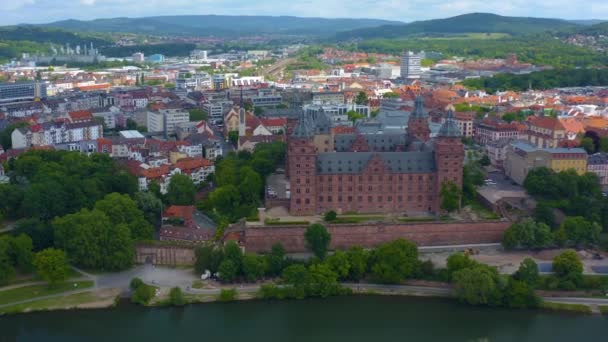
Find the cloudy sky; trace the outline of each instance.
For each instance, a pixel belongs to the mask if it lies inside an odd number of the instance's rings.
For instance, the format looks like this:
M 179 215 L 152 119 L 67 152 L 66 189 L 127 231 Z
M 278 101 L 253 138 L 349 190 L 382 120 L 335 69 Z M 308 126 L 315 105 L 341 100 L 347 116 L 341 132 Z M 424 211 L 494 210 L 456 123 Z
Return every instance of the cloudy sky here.
M 157 15 L 204 14 L 264 15 L 287 15 L 313 17 L 373 18 L 410 21 L 449 17 L 455 15 L 473 12 L 489 12 L 504 15 L 560 18 L 571 19 L 608 19 L 608 0 L 380 0 L 154 0 L 0 0 L 0 25 L 23 23 L 42 23 L 65 19 L 87 19 L 121 17 L 137 17 Z

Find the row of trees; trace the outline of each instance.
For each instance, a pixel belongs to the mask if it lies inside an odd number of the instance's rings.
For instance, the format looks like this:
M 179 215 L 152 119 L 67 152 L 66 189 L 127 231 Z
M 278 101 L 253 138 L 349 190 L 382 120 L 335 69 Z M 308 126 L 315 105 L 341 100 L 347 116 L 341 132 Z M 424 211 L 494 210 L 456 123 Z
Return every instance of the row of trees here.
M 480 89 L 484 89 L 489 92 L 493 93 L 500 90 L 506 90 L 523 91 L 531 87 L 534 89 L 550 89 L 563 87 L 603 86 L 608 85 L 608 70 L 592 68 L 589 69 L 565 68 L 556 69 L 541 71 L 523 75 L 518 75 L 502 73 L 489 77 L 484 77 L 476 79 L 469 79 L 462 82 L 465 86 Z
M 266 177 L 276 169 L 284 161 L 285 151 L 284 143 L 276 142 L 268 144 L 258 144 L 253 153 L 245 152 L 231 153 L 216 163 L 216 174 L 214 180 L 217 187 L 199 207 L 210 215 L 218 222 L 234 222 L 241 218 L 250 216 L 255 214 L 263 199 L 264 186 Z
M 503 240 L 503 245 L 509 249 L 523 248 L 530 249 L 539 249 L 557 246 L 561 247 L 566 246 L 588 246 L 598 243 L 601 230 L 599 224 L 585 220 L 583 217 L 567 217 L 557 229 L 553 230 L 545 222 L 537 222 L 530 218 L 525 219 L 520 222 L 513 224 L 505 233 Z

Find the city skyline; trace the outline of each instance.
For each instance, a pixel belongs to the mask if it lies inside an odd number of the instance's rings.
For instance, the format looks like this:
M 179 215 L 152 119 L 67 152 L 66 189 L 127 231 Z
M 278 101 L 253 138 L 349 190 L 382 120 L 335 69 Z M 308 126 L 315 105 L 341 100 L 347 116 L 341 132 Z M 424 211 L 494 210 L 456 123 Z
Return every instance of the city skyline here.
M 404 3 L 394 0 L 355 0 L 347 3 L 337 0 L 322 1 L 316 0 L 284 2 L 273 0 L 260 3 L 253 3 L 240 0 L 227 0 L 220 3 L 210 0 L 189 1 L 185 0 L 177 0 L 170 2 L 154 0 L 36 0 L 0 0 L 0 9 L 4 15 L 0 21 L 0 25 L 9 25 L 25 23 L 37 24 L 69 19 L 88 20 L 102 18 L 131 17 L 141 17 L 163 15 L 202 15 L 206 14 L 227 15 L 253 15 L 313 17 L 330 18 L 364 18 L 394 20 L 408 22 L 419 20 L 438 19 L 474 12 L 485 12 L 508 16 L 518 16 L 552 18 L 575 20 L 601 19 L 608 18 L 608 3 L 600 0 L 586 0 L 586 5 L 573 9 L 570 1 L 560 0 L 551 1 L 547 0 L 533 1 L 516 0 L 508 2 L 493 0 L 461 0 L 448 3 L 436 0 L 421 1 L 415 0 Z

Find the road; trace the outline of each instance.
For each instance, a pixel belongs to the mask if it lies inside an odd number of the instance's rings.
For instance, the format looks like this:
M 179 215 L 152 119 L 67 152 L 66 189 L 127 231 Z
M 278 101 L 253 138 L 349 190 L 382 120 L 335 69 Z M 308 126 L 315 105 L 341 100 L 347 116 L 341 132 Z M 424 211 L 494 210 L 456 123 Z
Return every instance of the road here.
M 262 71 L 261 74 L 265 76 L 268 75 L 274 77 L 278 76 L 282 71 L 282 70 L 290 64 L 294 63 L 297 60 L 292 58 L 288 58 L 286 59 L 282 59 L 272 65 L 269 66 Z
M 591 305 L 608 306 L 608 298 L 597 298 L 591 297 L 587 298 L 579 297 L 542 297 L 543 300 L 547 302 L 559 303 L 568 304 L 576 304 Z

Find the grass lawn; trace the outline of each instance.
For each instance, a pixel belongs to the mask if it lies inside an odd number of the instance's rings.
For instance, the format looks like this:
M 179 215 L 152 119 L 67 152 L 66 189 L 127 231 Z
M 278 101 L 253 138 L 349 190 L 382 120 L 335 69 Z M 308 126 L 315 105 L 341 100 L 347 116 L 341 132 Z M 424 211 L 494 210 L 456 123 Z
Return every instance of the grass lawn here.
M 396 219 L 400 222 L 422 222 L 435 221 L 438 219 L 431 217 L 404 217 Z
M 0 305 L 12 303 L 37 297 L 52 295 L 73 290 L 89 288 L 93 286 L 93 281 L 87 281 L 69 282 L 69 281 L 57 285 L 51 289 L 46 285 L 36 285 L 28 286 L 2 291 L 0 291 Z M 73 285 L 77 283 L 77 287 Z
M 588 306 L 580 304 L 570 304 L 560 303 L 546 302 L 542 302 L 540 306 L 541 309 L 556 311 L 569 311 L 588 314 L 592 314 L 591 308 Z
M 487 220 L 496 220 L 500 218 L 500 216 L 493 212 L 489 210 L 480 203 L 476 201 L 469 204 L 468 205 L 479 217 L 479 218 Z
M 84 292 L 76 294 L 54 298 L 45 299 L 26 303 L 18 304 L 11 306 L 0 308 L 0 314 L 9 314 L 14 313 L 46 310 L 56 308 L 72 308 L 78 305 L 96 302 L 100 300 L 93 292 Z
M 608 315 L 608 306 L 600 306 L 598 307 L 600 311 L 602 314 L 603 315 Z

